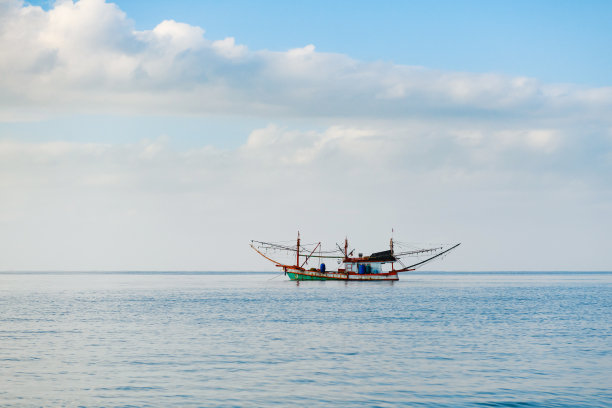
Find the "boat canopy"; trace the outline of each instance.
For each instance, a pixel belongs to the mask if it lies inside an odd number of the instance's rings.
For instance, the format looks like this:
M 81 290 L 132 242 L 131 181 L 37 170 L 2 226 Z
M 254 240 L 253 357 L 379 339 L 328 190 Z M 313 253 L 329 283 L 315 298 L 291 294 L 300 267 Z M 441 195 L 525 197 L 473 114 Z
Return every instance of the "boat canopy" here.
M 386 250 L 384 251 L 376 252 L 371 254 L 368 258 L 369 263 L 370 262 L 395 262 L 397 259 L 393 254 L 391 250 Z

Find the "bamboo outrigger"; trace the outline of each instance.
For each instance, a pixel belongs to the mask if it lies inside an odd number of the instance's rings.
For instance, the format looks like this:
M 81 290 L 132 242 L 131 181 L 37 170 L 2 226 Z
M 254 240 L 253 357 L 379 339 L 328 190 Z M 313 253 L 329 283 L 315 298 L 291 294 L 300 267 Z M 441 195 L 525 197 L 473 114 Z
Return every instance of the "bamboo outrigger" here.
M 344 248 L 337 244 L 337 249 L 330 251 L 322 251 L 320 242 L 313 244 L 302 244 L 299 232 L 296 245 L 291 245 L 251 240 L 251 246 L 256 252 L 282 269 L 291 280 L 334 280 L 357 281 L 393 281 L 398 280 L 398 273 L 412 271 L 446 254 L 460 245 L 460 243 L 449 245 L 440 245 L 423 248 L 405 248 L 399 251 L 394 248 L 399 245 L 391 237 L 389 250 L 373 253 L 367 257 L 360 253 L 357 257 L 353 257 L 354 250 L 349 251 L 348 239 L 345 239 Z M 277 251 L 295 254 L 295 264 L 291 265 L 277 261 L 267 255 L 272 251 Z M 334 271 L 327 270 L 324 259 L 336 259 L 345 266 Z M 310 259 L 319 259 L 318 268 L 305 268 Z M 417 262 L 406 265 L 401 261 L 402 257 L 414 257 Z M 397 263 L 400 267 L 396 268 Z

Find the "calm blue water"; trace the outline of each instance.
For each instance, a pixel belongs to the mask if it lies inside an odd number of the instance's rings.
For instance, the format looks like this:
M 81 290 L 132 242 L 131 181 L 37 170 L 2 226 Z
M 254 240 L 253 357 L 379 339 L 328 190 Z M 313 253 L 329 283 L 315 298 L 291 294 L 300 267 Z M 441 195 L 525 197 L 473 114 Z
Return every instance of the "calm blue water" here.
M 290 282 L 271 274 L 0 274 L 0 406 L 382 406 L 612 406 L 612 273 L 449 273 L 405 275 L 396 283 Z

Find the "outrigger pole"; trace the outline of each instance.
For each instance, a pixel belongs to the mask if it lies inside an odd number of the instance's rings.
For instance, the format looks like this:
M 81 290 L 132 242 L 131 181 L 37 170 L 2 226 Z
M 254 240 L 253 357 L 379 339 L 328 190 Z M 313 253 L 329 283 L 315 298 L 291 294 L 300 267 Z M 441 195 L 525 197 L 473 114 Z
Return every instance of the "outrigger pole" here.
M 268 257 L 261 252 L 251 243 L 250 246 L 258 253 L 266 259 L 267 259 L 272 262 L 276 264 L 276 266 L 286 266 L 279 262 L 272 259 Z
M 320 241 L 306 258 L 305 260 L 300 267 L 303 267 L 307 262 L 314 252 L 320 247 L 321 244 Z
M 462 243 L 458 243 L 450 248 L 432 257 L 420 262 L 395 271 L 396 272 L 400 272 L 411 271 L 415 270 L 415 267 L 422 265 L 430 261 L 447 253 L 459 246 Z

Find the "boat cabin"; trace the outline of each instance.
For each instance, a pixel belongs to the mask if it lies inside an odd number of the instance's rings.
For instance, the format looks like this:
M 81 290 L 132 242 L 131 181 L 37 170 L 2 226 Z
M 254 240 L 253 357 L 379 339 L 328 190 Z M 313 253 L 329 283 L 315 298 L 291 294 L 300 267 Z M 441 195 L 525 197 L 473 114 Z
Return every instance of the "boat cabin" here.
M 387 263 L 393 263 L 398 259 L 393 255 L 391 250 L 387 250 L 385 251 L 377 252 L 365 257 L 360 253 L 357 258 L 347 258 L 344 260 L 346 272 L 351 272 L 361 274 L 376 274 L 385 273 L 383 270 L 383 265 Z

